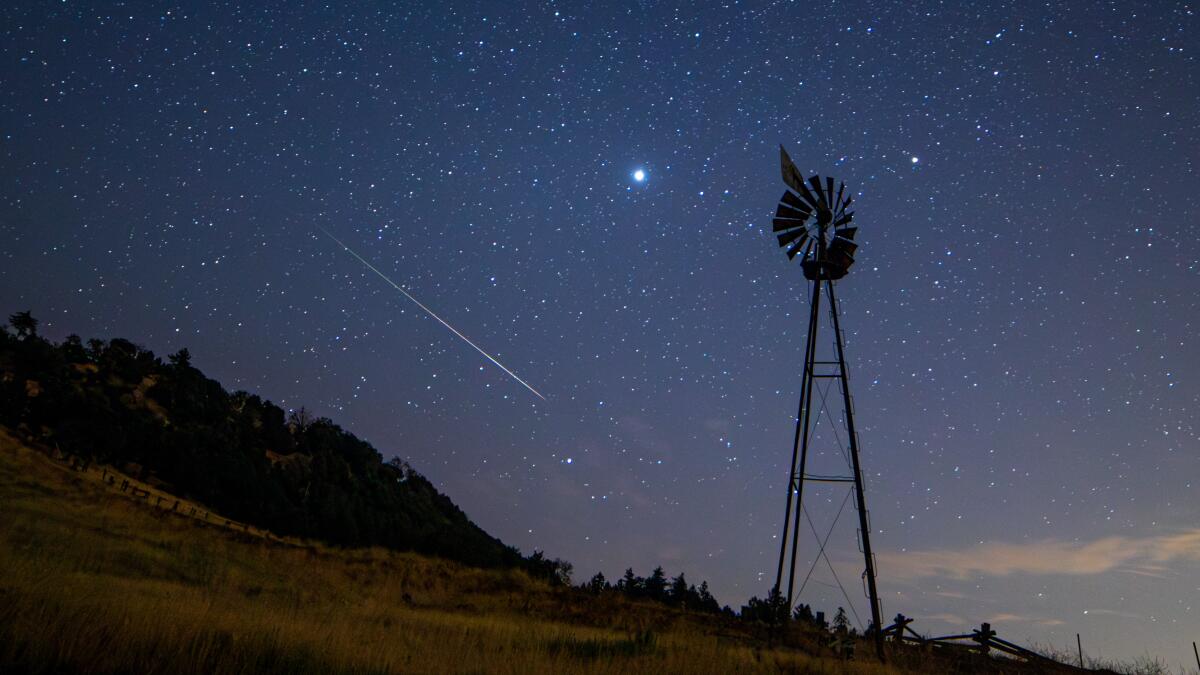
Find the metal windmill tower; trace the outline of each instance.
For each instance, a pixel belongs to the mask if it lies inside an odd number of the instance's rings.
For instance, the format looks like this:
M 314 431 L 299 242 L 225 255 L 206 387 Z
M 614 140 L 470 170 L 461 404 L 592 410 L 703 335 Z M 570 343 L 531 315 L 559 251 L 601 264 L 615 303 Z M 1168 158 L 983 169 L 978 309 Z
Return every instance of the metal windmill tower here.
M 859 522 L 860 543 L 865 563 L 864 579 L 870 603 L 877 651 L 882 659 L 881 612 L 875 577 L 875 562 L 870 543 L 870 530 L 844 346 L 834 282 L 844 277 L 854 261 L 856 227 L 850 226 L 854 213 L 847 210 L 853 200 L 842 182 L 836 191 L 834 178 L 815 175 L 805 180 L 781 145 L 782 177 L 788 188 L 782 196 L 773 221 L 773 230 L 790 260 L 799 257 L 805 278 L 811 282 L 810 311 L 801 387 L 801 395 L 788 483 L 787 501 L 776 581 L 774 591 L 779 598 L 787 568 L 786 602 L 790 612 L 794 599 L 800 518 L 809 516 L 801 509 L 805 484 L 810 482 L 833 483 L 853 483 Z M 816 475 L 807 472 L 811 440 L 821 405 L 814 405 L 814 382 L 819 379 L 836 379 L 840 387 L 844 409 L 840 420 L 829 419 L 831 424 L 844 423 L 846 460 L 852 476 Z M 836 348 L 833 360 L 817 359 L 822 292 L 828 297 L 828 311 Z M 834 428 L 835 438 L 841 439 Z

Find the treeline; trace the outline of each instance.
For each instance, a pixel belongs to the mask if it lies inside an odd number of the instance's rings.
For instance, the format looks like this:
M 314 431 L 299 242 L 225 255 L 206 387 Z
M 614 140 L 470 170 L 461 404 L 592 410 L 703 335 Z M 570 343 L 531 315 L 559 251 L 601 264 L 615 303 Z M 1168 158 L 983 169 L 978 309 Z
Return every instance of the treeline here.
M 602 573 L 598 573 L 578 588 L 593 594 L 619 593 L 633 599 L 656 601 L 671 606 L 694 611 L 734 614 L 728 606 L 722 608 L 711 594 L 706 580 L 698 587 L 688 583 L 683 573 L 669 580 L 661 566 L 655 568 L 649 577 L 644 578 L 636 575 L 632 568 L 628 568 L 623 577 L 613 584 L 608 581 Z
M 660 565 L 655 568 L 649 577 L 642 577 L 635 574 L 632 568 L 627 568 L 622 578 L 612 584 L 601 572 L 576 588 L 594 595 L 617 593 L 632 599 L 653 601 L 681 609 L 735 617 L 745 622 L 760 624 L 778 628 L 790 624 L 809 630 L 853 637 L 858 635 L 844 609 L 840 606 L 831 620 L 827 620 L 823 612 L 814 612 L 809 605 L 801 603 L 790 609 L 786 600 L 773 589 L 763 598 L 753 597 L 736 613 L 728 606 L 722 607 L 711 594 L 706 581 L 697 586 L 689 584 L 684 573 L 669 579 Z
M 786 624 L 790 621 L 812 629 L 852 635 L 857 635 L 857 630 L 853 628 L 844 608 L 838 607 L 832 621 L 826 619 L 823 612 L 814 612 L 810 605 L 800 603 L 789 611 L 786 600 L 772 589 L 763 599 L 753 596 L 741 610 L 740 615 L 743 620 L 760 622 L 772 625 Z M 867 631 L 871 631 L 871 626 L 867 626 Z
M 537 554 L 528 558 L 483 531 L 429 481 L 402 461 L 383 462 L 379 452 L 326 418 L 314 418 L 302 409 L 290 413 L 252 393 L 228 391 L 193 367 L 186 348 L 163 360 L 127 339 L 83 341 L 74 334 L 58 345 L 37 336 L 37 320 L 25 311 L 10 316 L 10 327 L 0 331 L 0 423 L 39 443 L 86 459 L 112 464 L 144 480 L 161 482 L 179 495 L 203 503 L 229 517 L 281 534 L 316 539 L 342 546 L 378 546 L 430 554 L 484 567 L 523 566 L 535 575 L 558 581 L 569 575 L 569 564 Z

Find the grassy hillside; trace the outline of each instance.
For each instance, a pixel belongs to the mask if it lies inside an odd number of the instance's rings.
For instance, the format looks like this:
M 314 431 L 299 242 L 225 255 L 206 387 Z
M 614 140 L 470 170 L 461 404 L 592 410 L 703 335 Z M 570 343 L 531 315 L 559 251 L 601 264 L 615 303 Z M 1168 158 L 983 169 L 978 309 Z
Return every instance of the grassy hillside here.
M 418 673 L 821 673 L 874 674 L 912 672 L 878 665 L 817 658 L 793 649 L 769 648 L 738 620 L 705 614 L 690 614 L 656 604 L 632 602 L 616 594 L 597 597 L 535 579 L 520 570 L 482 570 L 443 560 L 376 548 L 336 550 L 316 544 L 241 533 L 155 507 L 152 500 L 134 499 L 101 481 L 101 470 L 76 471 L 20 444 L 0 428 L 0 614 L 0 672 L 177 673 L 283 672 Z
M 169 356 L 166 362 L 126 339 L 90 340 L 86 345 L 75 335 L 56 345 L 36 335 L 36 320 L 24 312 L 12 316 L 14 331 L 0 330 L 0 423 L 21 432 L 23 437 L 83 459 L 119 466 L 134 476 L 220 510 L 234 518 L 278 533 L 315 539 L 342 546 L 377 546 L 436 555 L 483 567 L 521 567 L 554 575 L 554 561 L 523 559 L 519 552 L 486 533 L 420 474 L 401 460 L 383 462 L 380 452 L 329 420 L 311 416 L 302 409 L 289 413 L 254 394 L 228 391 L 194 367 L 186 349 Z

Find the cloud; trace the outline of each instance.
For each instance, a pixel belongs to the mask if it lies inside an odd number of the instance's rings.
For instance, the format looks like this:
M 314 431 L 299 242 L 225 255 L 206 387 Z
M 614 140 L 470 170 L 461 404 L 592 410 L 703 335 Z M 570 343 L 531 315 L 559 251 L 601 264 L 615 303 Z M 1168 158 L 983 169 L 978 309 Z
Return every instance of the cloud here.
M 922 551 L 880 553 L 881 568 L 889 577 L 903 579 L 947 576 L 958 579 L 967 579 L 976 576 L 1006 576 L 1019 573 L 1041 575 L 1095 575 L 1116 570 L 1152 576 L 1161 576 L 1165 570 L 1163 563 L 1179 560 L 1200 560 L 1200 528 L 1173 534 L 1139 538 L 1119 536 L 1106 537 L 1088 542 L 1047 539 L 1021 543 L 984 543 L 961 549 L 937 549 Z
M 1105 609 L 1089 609 L 1084 612 L 1085 614 L 1114 616 L 1141 620 L 1145 618 L 1142 615 L 1130 612 L 1117 610 Z
M 1017 623 L 1026 625 L 1030 623 L 1045 626 L 1055 626 L 1062 625 L 1066 622 L 1058 619 L 1022 615 L 1009 613 L 1000 613 L 989 618 L 988 622 L 993 624 L 1010 623 Z
M 941 621 L 950 624 L 958 625 L 968 623 L 962 616 L 950 613 L 936 613 L 923 618 L 935 621 Z

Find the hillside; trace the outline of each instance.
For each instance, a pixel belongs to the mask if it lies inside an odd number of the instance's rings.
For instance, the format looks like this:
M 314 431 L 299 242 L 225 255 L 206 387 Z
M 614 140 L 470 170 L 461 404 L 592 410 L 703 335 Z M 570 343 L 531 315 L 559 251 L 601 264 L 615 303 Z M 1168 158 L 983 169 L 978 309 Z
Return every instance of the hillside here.
M 245 392 L 229 392 L 192 366 L 186 349 L 170 356 L 166 363 L 144 348 L 124 339 L 82 341 L 74 335 L 57 345 L 36 336 L 36 321 L 26 314 L 14 315 L 15 334 L 0 330 L 0 422 L 29 440 L 68 454 L 121 468 L 130 475 L 217 510 L 234 519 L 283 535 L 310 538 L 341 546 L 377 546 L 436 555 L 478 566 L 503 567 L 524 564 L 519 553 L 483 531 L 418 472 L 402 461 L 383 462 L 380 452 L 325 418 L 312 419 L 303 409 L 289 414 L 270 402 Z M 553 574 L 553 562 L 540 565 Z
M 380 549 L 332 549 L 316 543 L 245 534 L 193 518 L 129 495 L 104 481 L 104 469 L 77 470 L 26 447 L 0 428 L 0 617 L 0 672 L 9 673 L 247 673 L 617 673 L 621 672 L 740 673 L 819 672 L 869 675 L 908 672 L 872 664 L 820 659 L 792 649 L 766 648 L 755 630 L 734 618 L 670 609 L 656 603 L 631 601 L 614 592 L 596 595 L 535 578 L 520 569 L 486 570 L 414 554 Z

